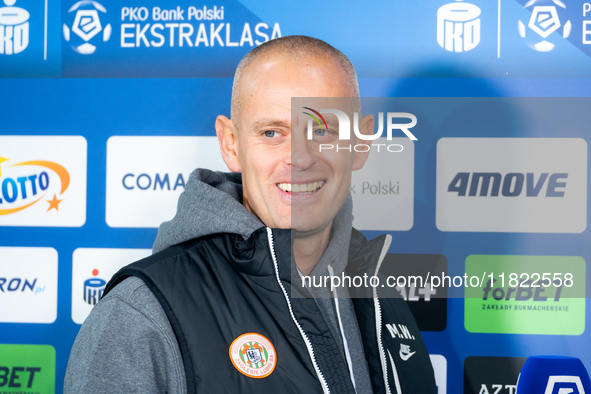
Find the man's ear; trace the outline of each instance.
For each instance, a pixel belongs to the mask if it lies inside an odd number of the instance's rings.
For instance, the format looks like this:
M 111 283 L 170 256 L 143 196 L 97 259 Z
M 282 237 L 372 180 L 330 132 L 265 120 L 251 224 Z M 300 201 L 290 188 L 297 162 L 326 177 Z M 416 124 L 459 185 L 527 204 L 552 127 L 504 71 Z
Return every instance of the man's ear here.
M 373 115 L 369 114 L 361 119 L 359 131 L 365 135 L 374 135 L 374 119 Z M 357 170 L 361 169 L 364 165 L 369 155 L 371 148 L 365 152 L 355 152 L 355 157 L 352 169 Z M 356 138 L 357 144 L 366 144 L 371 146 L 371 141 L 366 141 Z
M 240 172 L 241 169 L 238 157 L 238 151 L 237 130 L 233 122 L 224 115 L 219 115 L 216 120 L 215 126 L 222 157 L 228 168 L 233 172 Z

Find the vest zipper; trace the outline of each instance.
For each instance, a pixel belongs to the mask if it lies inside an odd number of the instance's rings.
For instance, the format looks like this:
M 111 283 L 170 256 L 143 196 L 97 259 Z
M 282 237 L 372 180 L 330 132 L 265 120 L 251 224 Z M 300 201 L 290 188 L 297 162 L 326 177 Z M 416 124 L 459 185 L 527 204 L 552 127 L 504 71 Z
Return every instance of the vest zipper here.
M 284 295 L 291 317 L 298 329 L 305 343 L 312 362 L 317 375 L 325 394 L 330 394 L 330 391 L 325 379 L 317 363 L 312 345 L 309 339 L 294 315 L 288 295 L 280 279 L 278 265 L 274 249 L 273 237 L 271 228 L 267 227 L 268 237 L 271 255 L 273 260 L 277 281 Z
M 387 394 L 391 394 L 388 378 L 387 362 L 382 339 L 382 316 L 381 307 L 377 293 L 377 288 L 373 287 L 373 293 L 376 322 L 376 329 L 377 339 L 385 386 Z M 378 272 L 390 246 L 392 240 L 392 236 L 386 233 L 386 239 L 383 246 L 374 275 L 377 276 Z M 397 393 L 398 394 L 402 394 L 399 381 L 394 363 L 392 361 L 393 372 Z
M 352 383 L 356 394 L 357 392 L 356 387 L 356 383 L 353 370 L 352 362 L 344 329 L 341 318 L 339 300 L 336 287 L 333 290 L 336 312 L 343 343 L 343 345 Z M 327 266 L 330 277 L 334 276 L 334 272 L 333 268 L 330 264 Z

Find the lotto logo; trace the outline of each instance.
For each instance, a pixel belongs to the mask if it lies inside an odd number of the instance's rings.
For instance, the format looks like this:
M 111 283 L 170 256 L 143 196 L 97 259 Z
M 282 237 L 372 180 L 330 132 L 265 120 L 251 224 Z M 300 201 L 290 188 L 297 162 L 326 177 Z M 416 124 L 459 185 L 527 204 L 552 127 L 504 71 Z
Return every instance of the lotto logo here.
M 78 136 L 0 136 L 0 226 L 40 226 L 63 227 L 80 227 L 86 222 L 86 164 L 87 144 L 85 138 Z

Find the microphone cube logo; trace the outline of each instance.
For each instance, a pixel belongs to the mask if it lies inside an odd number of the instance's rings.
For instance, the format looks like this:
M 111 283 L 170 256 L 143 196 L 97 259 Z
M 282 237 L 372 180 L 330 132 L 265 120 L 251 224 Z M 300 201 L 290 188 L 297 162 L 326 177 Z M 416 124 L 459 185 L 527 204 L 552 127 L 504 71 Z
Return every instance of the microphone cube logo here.
M 580 376 L 550 376 L 544 394 L 585 394 L 585 391 Z
M 439 46 L 450 52 L 464 52 L 472 50 L 480 43 L 481 29 L 480 17 L 481 12 L 480 8 L 473 4 L 460 2 L 455 2 L 444 5 L 437 10 L 437 41 Z

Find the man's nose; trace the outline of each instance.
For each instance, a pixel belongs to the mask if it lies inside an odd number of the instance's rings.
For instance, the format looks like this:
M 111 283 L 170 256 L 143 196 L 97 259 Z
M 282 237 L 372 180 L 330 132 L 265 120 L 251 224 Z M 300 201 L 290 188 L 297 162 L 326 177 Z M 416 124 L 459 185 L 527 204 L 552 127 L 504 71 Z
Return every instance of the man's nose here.
M 313 150 L 313 146 L 305 137 L 304 133 L 292 133 L 291 138 L 291 166 L 293 170 L 300 171 L 304 171 L 317 162 L 317 156 Z

